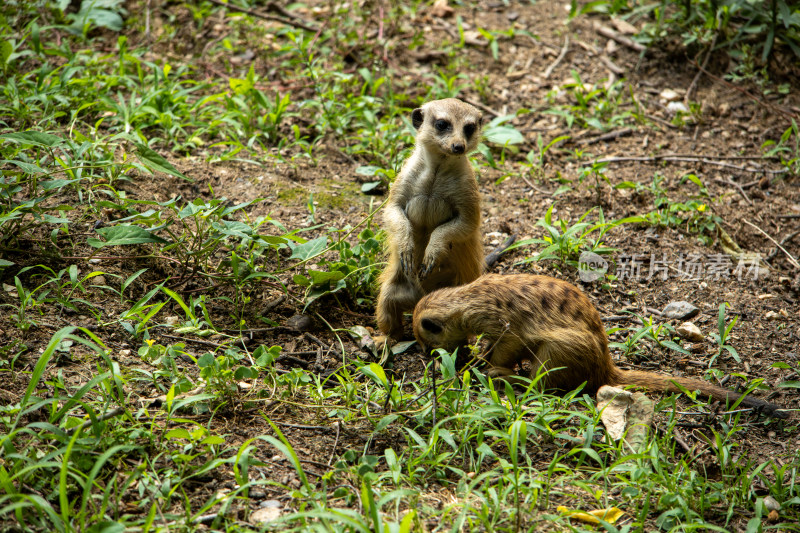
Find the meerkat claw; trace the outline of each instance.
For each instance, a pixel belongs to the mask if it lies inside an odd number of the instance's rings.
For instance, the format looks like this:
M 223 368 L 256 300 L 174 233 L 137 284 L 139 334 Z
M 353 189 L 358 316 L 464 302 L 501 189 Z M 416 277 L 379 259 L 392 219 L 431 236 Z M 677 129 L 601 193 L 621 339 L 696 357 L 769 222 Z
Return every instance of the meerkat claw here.
M 421 265 L 421 267 L 418 275 L 420 280 L 422 280 L 426 278 L 431 272 L 433 270 L 434 264 L 433 262 Z
M 411 252 L 405 252 L 400 254 L 400 264 L 402 272 L 409 278 L 413 277 L 413 257 Z

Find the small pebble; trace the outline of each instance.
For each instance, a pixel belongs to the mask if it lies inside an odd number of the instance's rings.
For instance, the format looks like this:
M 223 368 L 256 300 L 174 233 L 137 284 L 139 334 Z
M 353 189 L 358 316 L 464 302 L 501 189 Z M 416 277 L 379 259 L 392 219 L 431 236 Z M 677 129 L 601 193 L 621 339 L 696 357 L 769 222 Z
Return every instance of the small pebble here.
M 676 328 L 676 331 L 681 337 L 691 341 L 698 342 L 703 340 L 703 335 L 700 329 L 694 324 L 690 322 L 685 322 Z
M 699 314 L 700 310 L 689 302 L 683 301 L 669 303 L 662 311 L 662 314 L 665 318 L 670 319 L 687 320 Z
M 765 497 L 763 501 L 764 505 L 768 510 L 773 511 L 779 511 L 781 508 L 781 504 L 770 495 Z

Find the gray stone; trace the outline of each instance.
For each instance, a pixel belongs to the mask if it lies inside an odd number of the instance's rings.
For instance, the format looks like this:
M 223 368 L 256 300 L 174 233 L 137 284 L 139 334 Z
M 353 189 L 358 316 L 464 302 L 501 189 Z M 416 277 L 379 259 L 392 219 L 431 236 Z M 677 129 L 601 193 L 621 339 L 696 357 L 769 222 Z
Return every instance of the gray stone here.
M 664 318 L 670 319 L 687 320 L 699 314 L 700 310 L 691 303 L 684 301 L 677 302 L 671 302 L 661 311 Z

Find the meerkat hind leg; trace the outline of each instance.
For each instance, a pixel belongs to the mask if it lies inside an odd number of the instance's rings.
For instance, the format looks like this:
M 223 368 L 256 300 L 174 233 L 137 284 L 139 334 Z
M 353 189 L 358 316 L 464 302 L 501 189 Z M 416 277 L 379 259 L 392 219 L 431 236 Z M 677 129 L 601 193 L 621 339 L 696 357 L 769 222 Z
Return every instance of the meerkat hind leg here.
M 420 288 L 400 274 L 385 281 L 381 286 L 376 309 L 378 327 L 382 333 L 396 341 L 401 340 L 403 336 L 403 313 L 411 310 L 422 295 Z

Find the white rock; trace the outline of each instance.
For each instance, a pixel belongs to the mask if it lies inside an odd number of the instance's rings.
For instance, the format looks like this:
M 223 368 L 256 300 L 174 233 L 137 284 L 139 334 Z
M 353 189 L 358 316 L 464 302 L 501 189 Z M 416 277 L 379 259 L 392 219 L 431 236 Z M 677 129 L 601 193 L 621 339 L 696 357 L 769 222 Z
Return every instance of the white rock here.
M 704 337 L 700 329 L 694 324 L 690 322 L 685 322 L 676 328 L 676 331 L 681 337 L 694 342 L 702 341 Z
M 681 97 L 675 90 L 671 89 L 664 89 L 659 95 L 660 97 L 668 102 L 678 101 Z
M 251 514 L 249 518 L 250 523 L 256 525 L 269 523 L 279 518 L 281 514 L 281 509 L 273 507 L 266 507 L 264 508 L 258 509 Z
M 166 316 L 164 320 L 164 324 L 171 326 L 175 326 L 179 323 L 180 319 L 178 316 Z
M 779 511 L 781 508 L 781 504 L 771 496 L 766 496 L 763 501 L 764 505 L 768 510 L 773 511 Z
M 681 102 L 669 102 L 667 106 L 667 110 L 671 113 L 675 114 L 679 112 L 688 113 L 688 108 Z

